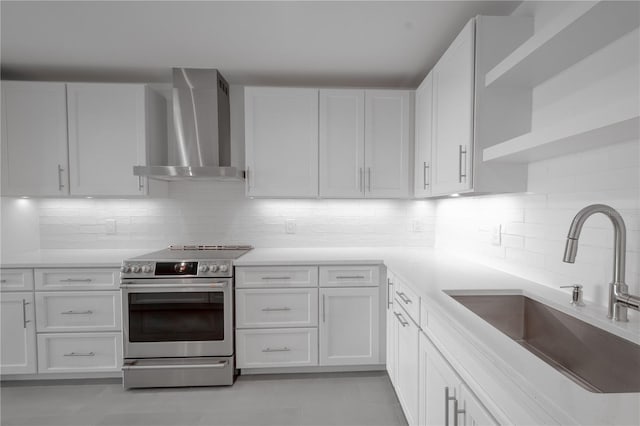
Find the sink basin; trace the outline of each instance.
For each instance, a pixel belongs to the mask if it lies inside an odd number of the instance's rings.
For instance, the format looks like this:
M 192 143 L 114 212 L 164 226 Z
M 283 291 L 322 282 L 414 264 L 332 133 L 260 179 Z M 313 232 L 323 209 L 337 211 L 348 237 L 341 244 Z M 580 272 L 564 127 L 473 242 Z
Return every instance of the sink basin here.
M 640 392 L 640 346 L 522 295 L 449 295 L 497 329 L 589 391 L 600 393 Z

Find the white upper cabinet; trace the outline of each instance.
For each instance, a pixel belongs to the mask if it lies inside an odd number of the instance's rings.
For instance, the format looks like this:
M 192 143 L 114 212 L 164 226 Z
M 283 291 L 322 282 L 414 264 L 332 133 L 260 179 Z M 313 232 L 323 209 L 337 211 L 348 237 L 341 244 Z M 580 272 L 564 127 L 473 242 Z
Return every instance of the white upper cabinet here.
M 530 117 L 521 112 L 531 109 L 531 92 L 519 90 L 490 90 L 485 87 L 484 80 L 485 73 L 530 35 L 530 20 L 523 18 L 479 16 L 468 22 L 443 55 L 417 91 L 416 112 L 416 166 L 414 178 L 416 197 L 449 195 L 455 193 L 493 193 L 526 191 L 527 166 L 503 164 L 484 164 L 482 160 L 483 149 L 496 143 L 522 133 L 530 124 Z M 432 83 L 431 104 L 427 97 Z M 430 103 L 432 110 L 429 117 L 428 107 Z M 429 159 L 428 148 L 429 141 L 431 146 Z
M 324 90 L 320 91 L 319 161 L 320 197 L 331 197 L 358 198 L 364 195 L 364 166 L 365 144 L 364 134 L 365 128 L 365 92 L 361 90 Z
M 67 88 L 68 116 L 69 124 L 69 162 L 70 190 L 72 195 L 96 195 L 100 196 L 119 195 L 144 195 L 146 184 L 144 180 L 133 175 L 133 166 L 146 163 L 145 150 L 145 85 L 134 84 L 68 83 Z
M 464 191 L 472 188 L 472 178 L 471 174 L 473 141 L 474 59 L 475 21 L 471 20 L 453 42 L 438 62 L 433 71 L 433 125 L 434 129 L 433 148 L 433 191 L 435 195 Z
M 366 90 L 365 95 L 365 162 L 364 166 L 365 196 L 373 198 L 405 198 L 409 196 L 410 173 L 409 169 L 410 135 L 411 113 L 411 91 Z
M 415 97 L 415 153 L 414 196 L 417 198 L 431 196 L 431 166 L 432 130 L 433 73 L 431 71 L 416 90 Z
M 247 195 L 262 197 L 318 197 L 318 89 L 247 87 L 245 91 L 245 127 L 247 182 Z
M 133 176 L 133 165 L 146 164 L 147 143 L 157 143 L 166 136 L 166 111 L 164 99 L 140 84 L 22 82 L 4 81 L 2 85 L 3 112 L 2 117 L 2 175 L 3 195 L 54 196 L 140 196 L 149 194 L 146 179 Z
M 64 83 L 2 81 L 2 195 L 22 195 L 39 196 L 66 195 L 68 192 L 66 91 Z

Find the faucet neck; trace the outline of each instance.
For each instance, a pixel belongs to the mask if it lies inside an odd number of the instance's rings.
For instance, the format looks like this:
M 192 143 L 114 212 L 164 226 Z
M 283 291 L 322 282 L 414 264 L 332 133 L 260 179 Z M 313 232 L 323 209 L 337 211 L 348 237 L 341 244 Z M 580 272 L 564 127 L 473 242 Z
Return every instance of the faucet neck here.
M 577 213 L 572 222 L 567 237 L 567 251 L 565 254 L 565 261 L 573 262 L 577 249 L 577 243 L 583 226 L 586 220 L 592 215 L 596 213 L 601 213 L 607 216 L 612 222 L 614 229 L 614 241 L 613 284 L 625 284 L 626 228 L 623 218 L 616 210 L 609 206 L 602 204 L 594 204 L 584 208 Z

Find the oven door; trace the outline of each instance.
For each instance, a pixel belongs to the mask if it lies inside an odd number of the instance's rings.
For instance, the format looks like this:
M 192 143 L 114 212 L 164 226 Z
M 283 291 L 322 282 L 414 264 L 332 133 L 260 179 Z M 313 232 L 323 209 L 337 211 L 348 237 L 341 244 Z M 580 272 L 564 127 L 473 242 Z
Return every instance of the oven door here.
M 232 279 L 211 278 L 206 280 L 200 279 L 171 279 L 129 280 L 123 281 L 122 285 L 124 358 L 229 356 L 233 355 L 233 302 Z

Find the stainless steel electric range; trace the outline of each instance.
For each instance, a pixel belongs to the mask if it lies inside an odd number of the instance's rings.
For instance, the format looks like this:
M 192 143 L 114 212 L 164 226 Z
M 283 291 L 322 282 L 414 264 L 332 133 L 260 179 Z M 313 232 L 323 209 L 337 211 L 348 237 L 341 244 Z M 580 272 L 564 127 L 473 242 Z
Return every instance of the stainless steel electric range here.
M 228 246 L 195 245 L 191 246 L 176 246 L 123 261 L 121 272 L 121 289 L 122 297 L 124 358 L 123 363 L 123 382 L 125 388 L 228 385 L 233 383 L 235 372 L 233 314 L 233 261 L 253 248 L 249 246 Z

